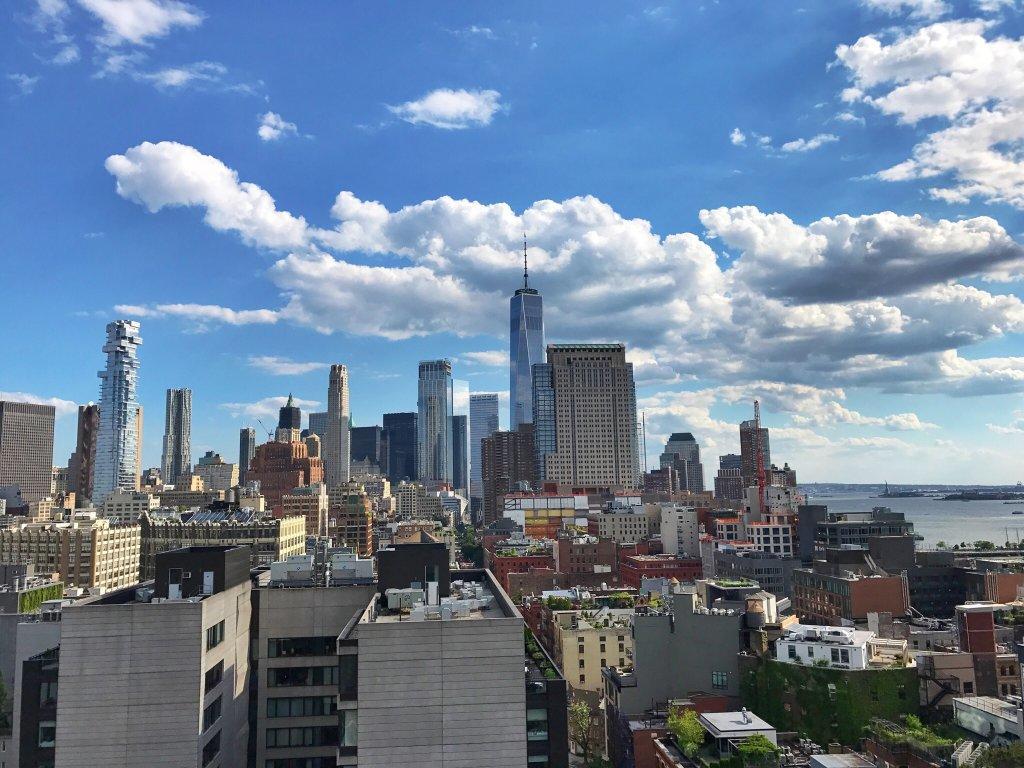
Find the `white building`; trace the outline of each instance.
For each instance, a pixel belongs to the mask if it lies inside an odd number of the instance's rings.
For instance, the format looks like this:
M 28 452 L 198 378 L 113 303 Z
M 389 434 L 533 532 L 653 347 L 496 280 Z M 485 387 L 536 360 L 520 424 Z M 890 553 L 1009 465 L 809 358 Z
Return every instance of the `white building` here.
M 130 491 L 113 491 L 103 502 L 100 508 L 101 516 L 113 523 L 132 523 L 137 522 L 142 512 L 151 512 L 159 507 L 160 503 L 159 497 L 147 493 Z
M 873 632 L 843 627 L 795 624 L 776 642 L 775 661 L 840 669 L 861 670 L 893 665 L 912 666 L 914 663 L 909 654 L 906 640 L 878 638 Z
M 660 506 L 660 521 L 663 549 L 665 553 L 677 555 L 684 554 L 695 557 L 700 555 L 700 533 L 697 512 L 695 508 L 671 503 L 663 503 L 655 506 Z

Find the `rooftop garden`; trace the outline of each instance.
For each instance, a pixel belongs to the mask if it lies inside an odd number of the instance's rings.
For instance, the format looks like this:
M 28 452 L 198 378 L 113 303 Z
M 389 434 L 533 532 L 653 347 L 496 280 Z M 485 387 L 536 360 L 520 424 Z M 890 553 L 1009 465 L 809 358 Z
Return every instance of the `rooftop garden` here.
M 955 745 L 953 740 L 940 735 L 924 724 L 917 716 L 909 714 L 902 717 L 902 724 L 880 719 L 875 720 L 867 727 L 868 735 L 889 746 L 907 748 L 914 752 L 945 758 L 950 756 Z
M 524 626 L 523 630 L 524 636 L 524 647 L 528 670 L 532 677 L 536 675 L 548 680 L 554 680 L 559 678 L 559 673 L 536 639 L 529 627 Z

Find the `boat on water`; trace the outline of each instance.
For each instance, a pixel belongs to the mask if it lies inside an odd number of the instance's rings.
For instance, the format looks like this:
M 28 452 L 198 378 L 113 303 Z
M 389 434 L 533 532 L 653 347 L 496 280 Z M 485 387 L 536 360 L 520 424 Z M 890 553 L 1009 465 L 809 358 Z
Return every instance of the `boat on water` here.
M 1014 515 L 1024 515 L 1024 510 L 1013 510 L 1011 514 Z

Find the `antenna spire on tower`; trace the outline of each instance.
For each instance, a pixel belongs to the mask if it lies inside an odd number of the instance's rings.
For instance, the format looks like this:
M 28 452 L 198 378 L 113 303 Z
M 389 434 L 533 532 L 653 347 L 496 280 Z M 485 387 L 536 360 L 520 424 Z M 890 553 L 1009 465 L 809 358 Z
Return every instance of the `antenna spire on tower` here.
M 524 231 L 523 236 L 523 242 L 524 278 L 524 288 L 528 288 L 528 279 L 527 256 L 527 245 L 526 234 Z

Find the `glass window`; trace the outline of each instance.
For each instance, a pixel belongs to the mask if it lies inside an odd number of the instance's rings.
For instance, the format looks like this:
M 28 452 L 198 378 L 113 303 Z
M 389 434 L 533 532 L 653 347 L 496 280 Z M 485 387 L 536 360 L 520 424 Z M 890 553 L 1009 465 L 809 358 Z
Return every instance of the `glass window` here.
M 268 687 L 337 685 L 338 681 L 338 666 L 318 666 L 316 667 L 281 667 L 268 669 Z
M 219 695 L 218 698 L 213 701 L 204 709 L 203 718 L 203 733 L 207 730 L 220 719 L 222 708 L 222 699 Z
M 225 632 L 225 622 L 222 620 L 215 625 L 207 629 L 206 634 L 206 649 L 209 650 L 219 645 L 224 640 Z
M 347 709 L 340 712 L 340 723 L 339 728 L 340 746 L 353 747 L 357 746 L 358 714 L 356 709 Z
M 334 655 L 336 651 L 336 641 L 334 637 L 328 636 L 318 636 L 315 637 L 275 638 L 268 640 L 268 656 L 272 658 L 281 657 Z
M 40 721 L 38 731 L 38 746 L 41 748 L 55 747 L 55 742 L 56 722 L 52 721 Z
M 57 698 L 57 681 L 45 681 L 40 684 L 40 705 L 46 705 L 53 704 Z
M 220 683 L 223 677 L 223 660 L 221 660 L 205 673 L 205 679 L 204 692 L 210 692 L 214 687 Z
M 721 671 L 712 671 L 712 687 L 716 689 L 726 689 L 728 686 L 728 676 L 727 672 Z
M 220 740 L 221 732 L 219 731 L 203 746 L 202 757 L 202 766 L 207 766 L 216 758 L 220 750 Z
M 336 678 L 336 682 L 340 682 L 339 689 L 339 693 L 343 696 L 351 699 L 357 695 L 358 689 L 358 657 L 354 654 L 347 654 L 339 657 Z

